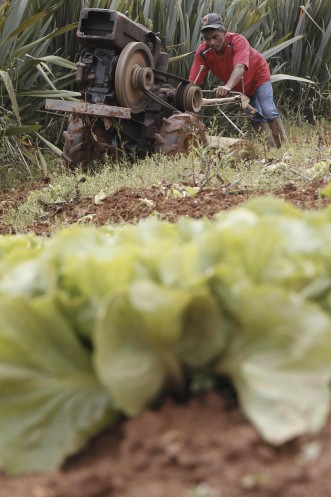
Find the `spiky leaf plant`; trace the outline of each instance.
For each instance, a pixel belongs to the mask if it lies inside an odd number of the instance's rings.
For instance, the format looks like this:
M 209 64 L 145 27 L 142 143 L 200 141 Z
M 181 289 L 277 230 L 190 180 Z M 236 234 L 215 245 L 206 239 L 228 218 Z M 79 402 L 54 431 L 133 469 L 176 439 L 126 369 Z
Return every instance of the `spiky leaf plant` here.
M 1 168 L 5 168 L 7 163 L 23 165 L 29 173 L 33 163 L 37 163 L 41 168 L 40 156 L 34 132 L 42 126 L 46 127 L 46 114 L 43 109 L 45 96 L 51 92 L 52 96 L 73 97 L 79 93 L 66 90 L 72 78 L 75 65 L 71 62 L 58 56 L 47 56 L 52 39 L 73 29 L 76 25 L 71 25 L 57 28 L 53 21 L 53 15 L 60 4 L 54 5 L 53 1 L 6 0 L 0 3 L 1 20 L 0 25 L 0 83 L 1 105 L 0 113 L 2 134 L 1 139 L 1 154 L 3 158 Z

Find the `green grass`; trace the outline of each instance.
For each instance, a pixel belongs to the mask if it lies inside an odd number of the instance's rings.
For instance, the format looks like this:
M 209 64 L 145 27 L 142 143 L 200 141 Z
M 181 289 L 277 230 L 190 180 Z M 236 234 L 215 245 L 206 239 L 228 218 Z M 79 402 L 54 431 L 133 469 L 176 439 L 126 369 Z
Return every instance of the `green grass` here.
M 147 188 L 153 185 L 186 183 L 190 182 L 201 188 L 210 187 L 222 187 L 228 191 L 242 189 L 272 192 L 290 182 L 302 184 L 321 179 L 331 179 L 330 171 L 331 161 L 331 124 L 323 120 L 313 126 L 303 122 L 299 123 L 286 122 L 290 142 L 280 149 L 267 150 L 263 136 L 253 137 L 251 153 L 247 159 L 235 161 L 229 150 L 225 150 L 221 153 L 207 148 L 195 149 L 187 156 L 170 157 L 157 155 L 138 161 L 132 165 L 125 163 L 107 163 L 103 166 L 98 166 L 98 172 L 86 173 L 78 170 L 74 173 L 68 174 L 59 160 L 52 168 L 51 183 L 40 190 L 31 191 L 26 200 L 14 210 L 4 215 L 4 222 L 11 224 L 17 233 L 27 232 L 27 226 L 37 222 L 42 222 L 48 219 L 49 206 L 79 198 L 90 197 L 93 203 L 96 194 L 109 195 L 123 187 L 136 188 Z M 60 228 L 55 220 L 54 229 Z

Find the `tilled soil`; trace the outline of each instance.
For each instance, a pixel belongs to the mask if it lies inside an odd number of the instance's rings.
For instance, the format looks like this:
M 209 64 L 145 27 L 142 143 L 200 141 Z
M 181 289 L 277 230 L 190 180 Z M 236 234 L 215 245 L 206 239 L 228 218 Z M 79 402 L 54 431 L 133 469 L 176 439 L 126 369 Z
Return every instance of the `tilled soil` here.
M 18 477 L 10 477 L 0 472 L 0 497 L 250 497 L 331 497 L 331 418 L 322 432 L 314 436 L 301 437 L 278 448 L 272 447 L 262 441 L 252 425 L 243 416 L 230 389 L 224 388 L 217 392 L 200 394 L 181 404 L 169 399 L 156 409 L 148 409 L 135 419 L 124 419 L 114 428 L 100 435 L 82 452 L 69 460 L 60 471 L 43 474 L 29 474 Z M 257 193 L 231 188 L 205 188 L 193 197 L 174 198 L 167 194 L 171 185 L 163 185 L 146 189 L 122 189 L 96 204 L 94 198 L 76 198 L 62 204 L 43 206 L 48 215 L 46 219 L 28 227 L 30 231 L 47 236 L 51 233 L 52 224 L 56 219 L 68 223 L 88 221 L 96 224 L 134 222 L 156 213 L 160 218 L 175 221 L 181 216 L 212 218 L 218 212 L 238 205 Z M 328 204 L 328 200 L 320 198 L 319 192 L 325 182 L 317 182 L 297 185 L 290 182 L 274 194 L 301 208 L 315 209 Z M 50 180 L 46 179 L 0 195 L 0 220 L 8 210 L 17 208 L 31 190 L 44 187 Z M 14 227 L 0 221 L 0 234 L 14 233 Z
M 236 405 L 226 394 L 213 392 L 192 398 L 185 404 L 179 404 L 167 399 L 158 410 L 146 410 L 137 418 L 123 421 L 115 428 L 97 437 L 84 452 L 68 461 L 62 469 L 50 474 L 31 474 L 13 478 L 0 475 L 0 497 L 210 497 L 329 497 L 331 493 L 331 420 L 319 436 L 302 437 L 278 448 L 262 442 L 256 431 L 245 419 Z
M 257 195 L 256 191 L 241 189 L 235 186 L 211 188 L 207 187 L 203 188 L 194 196 L 181 196 L 177 198 L 172 194 L 172 185 L 164 184 L 147 188 L 123 188 L 96 203 L 95 198 L 89 197 L 85 198 L 75 197 L 66 202 L 55 203 L 41 206 L 45 214 L 44 218 L 32 225 L 27 226 L 28 230 L 40 235 L 49 236 L 54 222 L 69 224 L 78 222 L 97 224 L 95 225 L 130 223 L 134 223 L 151 215 L 157 215 L 162 219 L 174 222 L 181 216 L 196 218 L 206 217 L 211 218 L 218 212 L 234 207 Z M 314 182 L 297 184 L 290 182 L 274 192 L 273 195 L 280 197 L 298 207 L 305 209 L 316 209 L 329 204 L 329 199 L 321 198 L 319 193 L 321 189 L 328 182 L 322 179 Z M 1 220 L 10 209 L 16 209 L 32 189 L 44 188 L 50 179 L 46 178 L 40 182 L 22 186 L 16 190 L 3 193 L 0 197 L 0 234 L 6 234 L 15 233 L 15 227 Z M 258 195 L 266 195 L 270 192 L 261 190 Z

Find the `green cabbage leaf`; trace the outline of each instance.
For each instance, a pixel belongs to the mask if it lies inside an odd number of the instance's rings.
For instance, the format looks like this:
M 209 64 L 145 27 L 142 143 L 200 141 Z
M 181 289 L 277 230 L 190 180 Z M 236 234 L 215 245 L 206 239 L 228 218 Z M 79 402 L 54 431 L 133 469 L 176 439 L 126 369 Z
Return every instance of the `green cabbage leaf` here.
M 67 456 L 76 452 L 87 443 L 91 436 L 99 432 L 102 428 L 115 422 L 117 416 L 113 408 L 109 393 L 97 380 L 92 368 L 90 354 L 78 340 L 67 320 L 63 318 L 50 295 L 28 300 L 24 295 L 2 299 L 0 304 L 0 467 L 11 473 L 19 473 L 37 470 L 49 470 L 59 466 Z
M 266 285 L 255 287 L 247 287 L 240 290 L 232 300 L 231 313 L 234 325 L 224 356 L 218 363 L 217 371 L 230 377 L 235 385 L 243 410 L 259 431 L 264 439 L 273 444 L 278 445 L 305 433 L 314 433 L 321 429 L 325 423 L 330 410 L 331 350 L 331 317 L 317 305 L 307 301 L 298 295 Z
M 115 406 L 122 411 L 131 416 L 138 413 L 157 398 L 166 386 L 179 393 L 184 385 L 184 369 L 194 369 L 206 366 L 219 356 L 224 346 L 223 320 L 215 300 L 212 296 L 200 291 L 193 292 L 183 289 L 166 288 L 149 281 L 141 281 L 131 285 L 127 292 L 105 300 L 96 325 L 95 338 L 95 366 L 100 379 L 110 392 Z

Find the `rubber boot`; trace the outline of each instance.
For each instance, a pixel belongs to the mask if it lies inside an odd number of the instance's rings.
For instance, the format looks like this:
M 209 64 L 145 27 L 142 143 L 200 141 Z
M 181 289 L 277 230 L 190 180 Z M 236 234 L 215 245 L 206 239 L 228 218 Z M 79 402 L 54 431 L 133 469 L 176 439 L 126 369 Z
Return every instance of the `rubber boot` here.
M 275 143 L 277 148 L 281 147 L 282 143 L 286 143 L 288 141 L 287 138 L 285 130 L 281 118 L 277 118 L 276 120 L 268 121 L 268 124 L 272 134 Z
M 268 122 L 254 123 L 253 121 L 252 125 L 254 129 L 257 132 L 266 134 L 268 142 L 267 144 L 269 149 L 272 148 L 276 148 L 276 144 L 274 140 L 273 136 L 271 132 L 271 128 L 269 126 Z

